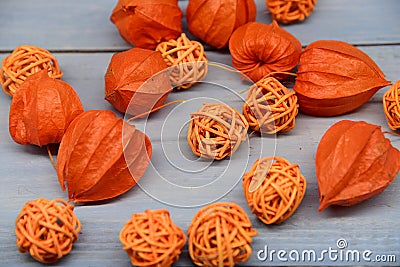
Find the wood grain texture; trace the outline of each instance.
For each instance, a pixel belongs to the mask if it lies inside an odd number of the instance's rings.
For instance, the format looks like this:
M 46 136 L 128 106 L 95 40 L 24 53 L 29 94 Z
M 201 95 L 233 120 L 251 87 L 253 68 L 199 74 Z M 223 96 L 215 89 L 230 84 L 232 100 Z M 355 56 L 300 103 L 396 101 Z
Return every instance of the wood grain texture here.
M 319 118 L 299 114 L 295 128 L 288 133 L 276 136 L 251 136 L 240 148 L 232 160 L 211 163 L 203 160 L 196 161 L 185 140 L 189 113 L 206 101 L 220 101 L 230 104 L 240 110 L 244 96 L 236 93 L 249 86 L 241 81 L 238 74 L 210 66 L 210 71 L 205 81 L 186 91 L 170 93 L 167 101 L 183 99 L 185 103 L 168 107 L 151 115 L 148 120 L 140 119 L 133 122 L 150 136 L 154 150 L 152 165 L 145 174 L 140 183 L 127 193 L 113 200 L 93 205 L 77 205 L 75 211 L 83 226 L 79 239 L 75 244 L 71 254 L 52 266 L 132 266 L 118 239 L 119 232 L 132 213 L 152 209 L 167 208 L 176 224 L 186 231 L 194 215 L 202 204 L 216 200 L 236 202 L 246 211 L 259 233 L 254 239 L 252 259 L 238 266 L 335 265 L 387 265 L 398 266 L 400 259 L 400 200 L 397 195 L 400 190 L 399 177 L 380 195 L 353 207 L 334 207 L 318 214 L 318 191 L 314 167 L 315 152 L 320 139 L 329 126 L 341 119 L 364 120 L 370 123 L 381 125 L 383 130 L 389 131 L 382 108 L 381 99 L 387 87 L 382 89 L 361 108 L 347 115 L 329 118 Z M 59 52 L 55 54 L 64 73 L 63 80 L 69 83 L 77 92 L 86 110 L 93 109 L 110 109 L 120 116 L 104 98 L 104 74 L 113 52 L 130 47 L 119 36 L 108 17 L 116 1 L 79 1 L 80 8 L 75 7 L 76 1 L 16 1 L 2 1 L 0 12 L 0 22 L 7 37 L 0 40 L 0 61 L 16 46 L 22 43 L 31 43 Z M 22 146 L 13 142 L 8 132 L 8 115 L 11 98 L 6 94 L 0 93 L 0 266 L 41 266 L 28 255 L 19 253 L 15 244 L 14 221 L 21 208 L 27 201 L 41 197 L 67 199 L 67 193 L 61 191 L 56 174 L 49 160 L 45 149 L 34 146 Z M 315 13 L 303 23 L 287 26 L 304 44 L 314 40 L 327 38 L 347 41 L 357 44 L 372 44 L 359 47 L 377 62 L 390 81 L 399 80 L 400 45 L 382 45 L 399 43 L 400 36 L 399 27 L 393 27 L 400 3 L 395 0 L 342 1 L 319 1 Z M 298 164 L 308 183 L 307 192 L 300 207 L 289 220 L 279 226 L 266 226 L 252 214 L 246 204 L 241 185 L 241 176 L 258 157 L 275 154 Z M 284 262 L 276 259 L 262 261 L 257 258 L 257 252 L 268 246 L 268 250 L 314 250 L 319 253 L 325 249 L 337 249 L 336 242 L 340 238 L 346 239 L 350 250 L 372 250 L 371 258 L 377 255 L 395 255 L 398 262 L 379 263 L 375 262 L 317 261 Z M 208 60 L 230 66 L 232 60 L 226 51 L 207 51 Z M 193 266 L 186 245 L 176 266 Z M 263 21 L 262 15 L 263 1 L 257 1 L 259 9 L 258 20 Z M 399 137 L 389 136 L 396 148 L 400 148 Z M 180 1 L 180 5 L 184 7 L 188 2 Z

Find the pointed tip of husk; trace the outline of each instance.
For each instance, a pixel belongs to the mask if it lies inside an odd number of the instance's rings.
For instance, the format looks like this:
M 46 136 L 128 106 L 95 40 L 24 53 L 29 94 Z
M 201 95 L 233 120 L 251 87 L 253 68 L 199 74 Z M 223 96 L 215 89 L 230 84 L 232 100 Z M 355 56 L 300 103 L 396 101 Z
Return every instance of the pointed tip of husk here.
M 66 187 L 67 188 L 65 184 L 66 182 L 62 176 L 58 175 L 58 178 L 60 186 L 62 190 L 62 191 L 66 191 Z M 56 170 L 58 173 L 57 169 L 56 167 Z
M 318 209 L 318 212 L 321 212 L 327 208 L 328 206 L 324 204 L 323 206 L 321 203 Z
M 321 197 L 320 198 L 320 204 L 318 210 L 318 212 L 321 212 L 327 208 L 330 204 L 328 203 L 327 202 L 325 197 L 323 196 Z

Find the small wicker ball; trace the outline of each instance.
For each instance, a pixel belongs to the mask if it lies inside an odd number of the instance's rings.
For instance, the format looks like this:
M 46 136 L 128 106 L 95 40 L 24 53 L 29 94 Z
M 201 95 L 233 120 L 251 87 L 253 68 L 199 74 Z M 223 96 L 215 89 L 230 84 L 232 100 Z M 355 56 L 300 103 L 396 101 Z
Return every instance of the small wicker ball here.
M 295 211 L 301 202 L 306 190 L 306 180 L 300 172 L 298 165 L 289 163 L 285 158 L 271 156 L 256 160 L 250 170 L 243 177 L 242 184 L 246 200 L 251 210 L 260 220 L 266 224 L 277 224 L 281 223 L 290 217 Z
M 249 89 L 243 108 L 243 113 L 248 122 L 250 127 L 254 131 L 269 134 L 273 134 L 279 132 L 287 132 L 294 128 L 295 124 L 295 118 L 298 113 L 297 97 L 293 91 L 291 91 L 284 86 L 276 79 L 272 77 L 267 77 L 261 79 Z
M 43 263 L 54 263 L 71 251 L 73 243 L 78 240 L 78 234 L 81 228 L 80 222 L 73 211 L 74 206 L 61 199 L 48 200 L 40 197 L 39 199 L 27 202 L 23 207 L 15 222 L 16 228 L 15 232 L 16 236 L 16 241 L 18 248 L 21 253 L 28 252 L 36 260 Z
M 166 267 L 171 266 L 174 262 L 178 260 L 182 248 L 186 242 L 186 237 L 183 231 L 177 226 L 173 222 L 167 210 L 162 209 L 158 210 L 146 210 L 145 213 L 132 214 L 131 219 L 126 222 L 120 233 L 120 240 L 123 245 L 123 249 L 127 252 L 133 265 L 136 266 L 159 267 L 161 266 Z
M 271 14 L 273 19 L 281 23 L 288 24 L 292 23 L 296 21 L 302 21 L 306 18 L 311 14 L 313 10 L 315 5 L 317 4 L 317 0 L 266 0 L 265 4 Z
M 237 263 L 247 261 L 251 255 L 252 251 L 251 244 L 253 236 L 257 235 L 257 231 L 253 227 L 247 215 L 239 205 L 227 202 L 220 202 L 208 205 L 199 210 L 193 218 L 191 224 L 188 229 L 188 244 L 190 256 L 193 262 L 199 266 L 233 266 Z
M 173 87 L 178 90 L 183 89 L 187 89 L 203 79 L 207 75 L 208 69 L 206 54 L 203 45 L 199 42 L 189 40 L 184 32 L 175 41 L 174 39 L 158 44 L 155 51 L 160 51 L 169 68 L 169 74 Z
M 39 47 L 28 45 L 18 47 L 8 56 L 3 59 L 0 71 L 0 82 L 5 93 L 11 96 L 17 91 L 19 87 L 25 80 L 29 76 L 42 70 L 47 70 L 49 76 L 53 78 L 59 78 L 63 75 L 56 59 L 48 50 Z
M 221 160 L 233 154 L 238 149 L 241 142 L 246 140 L 246 136 L 248 128 L 248 123 L 242 114 L 233 108 L 227 105 L 219 103 L 204 103 L 201 109 L 192 113 L 191 114 L 191 120 L 189 126 L 187 140 L 194 154 L 201 157 L 210 159 Z
M 396 130 L 400 129 L 400 80 L 397 81 L 397 82 L 390 87 L 388 91 L 384 94 L 383 99 L 383 107 L 386 118 L 389 126 L 392 130 Z

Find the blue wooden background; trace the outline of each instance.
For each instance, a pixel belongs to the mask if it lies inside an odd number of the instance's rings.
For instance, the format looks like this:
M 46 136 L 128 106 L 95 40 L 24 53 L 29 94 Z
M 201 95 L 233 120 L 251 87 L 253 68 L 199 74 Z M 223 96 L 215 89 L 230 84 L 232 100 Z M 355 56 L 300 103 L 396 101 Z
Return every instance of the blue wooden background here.
M 273 137 L 251 136 L 241 147 L 235 159 L 211 164 L 201 160 L 195 163 L 185 140 L 185 127 L 190 113 L 205 101 L 224 101 L 240 110 L 243 96 L 236 94 L 245 87 L 237 75 L 211 66 L 207 80 L 185 92 L 171 93 L 167 100 L 185 99 L 187 104 L 168 107 L 152 115 L 148 121 L 138 120 L 134 123 L 151 137 L 154 150 L 152 163 L 139 185 L 120 197 L 98 205 L 77 205 L 75 211 L 83 225 L 82 232 L 71 253 L 53 266 L 130 266 L 130 261 L 118 238 L 119 232 L 132 213 L 152 209 L 167 208 L 177 225 L 186 231 L 193 216 L 202 205 L 216 200 L 237 202 L 248 214 L 259 234 L 253 239 L 253 253 L 251 259 L 239 266 L 302 265 L 400 265 L 400 182 L 398 178 L 381 194 L 354 207 L 334 207 L 318 213 L 318 192 L 314 166 L 315 152 L 321 136 L 334 122 L 344 119 L 361 120 L 380 125 L 384 131 L 389 131 L 382 108 L 381 99 L 388 87 L 382 89 L 361 108 L 347 115 L 329 118 L 320 118 L 298 114 L 296 127 L 291 132 Z M 63 80 L 71 84 L 80 97 L 86 109 L 109 109 L 115 111 L 104 99 L 104 75 L 113 52 L 129 49 L 130 45 L 123 40 L 109 18 L 116 1 L 110 0 L 63 1 L 29 0 L 1 0 L 0 5 L 0 61 L 20 44 L 32 44 L 48 49 L 56 56 L 64 73 Z M 303 22 L 283 27 L 297 37 L 304 46 L 316 40 L 335 39 L 355 44 L 379 65 L 389 81 L 400 80 L 400 0 L 320 0 L 311 16 Z M 28 255 L 19 253 L 15 244 L 14 221 L 21 208 L 27 201 L 41 197 L 67 199 L 67 193 L 61 191 L 56 175 L 44 148 L 17 145 L 8 134 L 8 115 L 11 98 L 2 92 L 0 101 L 0 266 L 41 266 Z M 307 192 L 301 205 L 294 215 L 282 225 L 266 226 L 251 213 L 245 201 L 240 182 L 241 176 L 259 156 L 278 155 L 298 164 L 308 183 Z M 267 246 L 269 250 L 314 250 L 318 253 L 325 249 L 338 249 L 336 242 L 345 238 L 348 246 L 343 250 L 372 251 L 371 262 L 337 260 L 289 262 L 268 259 L 264 261 L 256 256 Z M 229 52 L 209 49 L 206 54 L 210 61 L 231 65 Z M 271 18 L 262 0 L 257 0 L 257 21 L 271 23 Z M 176 266 L 192 266 L 186 245 Z M 400 148 L 399 137 L 388 136 L 395 147 Z M 391 262 L 378 262 L 377 256 L 386 256 Z M 189 1 L 179 1 L 184 11 Z M 176 153 L 180 147 L 182 154 Z

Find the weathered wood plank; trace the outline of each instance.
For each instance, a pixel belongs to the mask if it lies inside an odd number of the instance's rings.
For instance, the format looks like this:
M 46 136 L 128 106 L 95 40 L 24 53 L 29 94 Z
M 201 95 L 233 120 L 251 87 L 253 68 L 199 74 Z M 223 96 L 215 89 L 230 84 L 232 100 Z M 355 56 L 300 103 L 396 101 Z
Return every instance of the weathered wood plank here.
M 400 258 L 400 226 L 399 199 L 400 183 L 397 179 L 380 195 L 356 206 L 348 208 L 331 208 L 321 213 L 317 213 L 318 197 L 314 166 L 315 150 L 322 135 L 331 124 L 342 119 L 364 120 L 381 125 L 384 130 L 388 130 L 381 106 L 381 98 L 386 88 L 382 89 L 364 106 L 351 114 L 332 118 L 317 118 L 300 114 L 295 129 L 276 138 L 253 136 L 243 143 L 235 158 L 230 161 L 215 162 L 202 173 L 188 173 L 188 169 L 203 166 L 208 162 L 201 161 L 196 164 L 191 163 L 181 166 L 185 159 L 175 154 L 178 141 L 184 154 L 190 159 L 194 159 L 185 141 L 186 127 L 179 133 L 178 129 L 189 116 L 189 112 L 202 102 L 201 96 L 229 103 L 240 110 L 241 98 L 235 93 L 246 86 L 232 73 L 214 67 L 207 78 L 211 82 L 223 84 L 229 88 L 202 83 L 186 91 L 171 93 L 168 100 L 183 99 L 188 101 L 180 105 L 171 106 L 152 114 L 147 122 L 142 119 L 134 123 L 151 137 L 154 149 L 152 164 L 139 184 L 127 193 L 111 201 L 96 205 L 78 205 L 75 210 L 83 225 L 82 233 L 72 252 L 54 266 L 130 266 L 128 257 L 122 249 L 118 239 L 120 229 L 133 212 L 141 212 L 147 209 L 167 208 L 175 222 L 186 231 L 199 205 L 215 200 L 236 202 L 247 212 L 259 234 L 254 238 L 252 259 L 240 266 L 299 265 L 374 265 L 374 262 L 318 261 L 308 261 L 286 262 L 268 258 L 264 261 L 257 258 L 257 252 L 268 246 L 269 250 L 314 250 L 318 253 L 325 249 L 337 249 L 336 242 L 340 237 L 346 239 L 350 250 L 371 250 L 374 255 L 395 255 L 398 260 L 384 265 L 397 265 Z M 26 201 L 41 197 L 50 198 L 67 198 L 66 193 L 61 191 L 56 174 L 47 156 L 45 149 L 32 146 L 20 146 L 12 141 L 8 132 L 8 110 L 11 98 L 1 92 L 0 99 L 0 175 L 2 182 L 0 189 L 0 266 L 40 266 L 27 255 L 20 254 L 15 246 L 14 221 L 19 211 Z M 280 226 L 265 226 L 252 215 L 244 199 L 240 181 L 242 173 L 247 170 L 257 157 L 275 154 L 298 164 L 308 183 L 307 193 L 301 205 L 292 218 Z M 86 109 L 113 109 L 103 98 L 104 86 L 103 77 L 112 53 L 55 53 L 65 74 L 63 78 L 75 88 Z M 360 47 L 375 60 L 390 80 L 398 80 L 398 58 L 400 46 Z M 209 60 L 230 65 L 230 58 L 227 53 L 208 52 Z M 192 266 L 186 246 L 176 266 Z M 165 187 L 160 175 L 176 185 L 194 188 L 181 190 L 176 186 Z M 205 194 L 197 186 L 214 181 Z M 397 137 L 388 136 L 396 147 L 400 148 Z M 170 161 L 166 161 L 164 153 L 169 156 Z M 0 54 L 1 59 L 8 54 Z M 173 164 L 186 170 L 175 168 Z M 165 129 L 161 135 L 161 126 Z
M 10 51 L 21 44 L 32 44 L 54 51 L 78 50 L 83 51 L 93 50 L 110 51 L 127 49 L 132 47 L 120 37 L 116 28 L 109 20 L 110 15 L 117 1 L 113 0 L 83 1 L 65 1 L 57 0 L 50 3 L 45 0 L 30 1 L 26 0 L 15 0 L 13 1 L 2 1 L 0 5 L 0 25 L 2 25 L 2 38 L 0 38 L 0 51 Z M 283 27 L 293 34 L 305 45 L 320 39 L 336 39 L 356 44 L 387 44 L 400 43 L 400 27 L 398 27 L 398 12 L 400 8 L 400 2 L 396 0 L 333 0 L 329 1 L 319 1 L 313 14 L 303 22 Z M 257 6 L 257 22 L 271 23 L 271 17 L 268 13 L 263 0 L 256 0 Z M 179 1 L 180 6 L 185 12 L 188 1 Z M 184 31 L 187 32 L 187 26 L 184 25 Z M 187 23 L 183 17 L 183 24 Z

